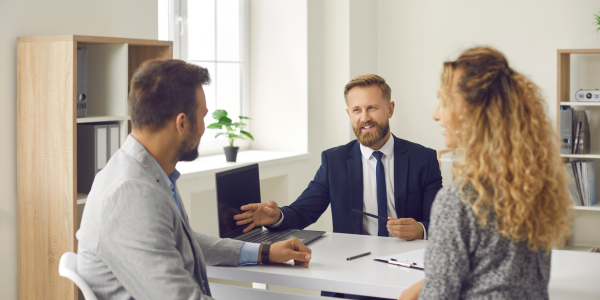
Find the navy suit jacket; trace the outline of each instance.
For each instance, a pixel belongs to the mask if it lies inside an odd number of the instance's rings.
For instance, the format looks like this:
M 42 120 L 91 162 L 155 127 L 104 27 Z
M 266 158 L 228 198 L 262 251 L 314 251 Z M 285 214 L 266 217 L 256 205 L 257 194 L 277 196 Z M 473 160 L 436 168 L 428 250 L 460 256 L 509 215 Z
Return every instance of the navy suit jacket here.
M 352 209 L 363 210 L 363 172 L 360 145 L 356 139 L 347 144 L 321 152 L 322 163 L 314 178 L 298 199 L 289 206 L 280 208 L 284 215 L 283 224 L 274 230 L 295 229 L 302 229 L 316 222 L 331 203 L 333 231 L 339 233 L 362 234 L 362 215 L 352 212 Z M 396 214 L 398 218 L 412 218 L 422 223 L 427 231 L 432 203 L 438 191 L 442 186 L 441 174 L 435 150 L 392 136 L 394 140 L 394 189 Z

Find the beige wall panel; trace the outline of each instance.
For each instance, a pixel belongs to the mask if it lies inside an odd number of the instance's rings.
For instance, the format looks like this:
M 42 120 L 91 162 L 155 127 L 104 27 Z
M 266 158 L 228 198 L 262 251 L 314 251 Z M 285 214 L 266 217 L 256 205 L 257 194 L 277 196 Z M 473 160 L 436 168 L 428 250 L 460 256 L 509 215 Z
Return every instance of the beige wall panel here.
M 75 299 L 76 291 L 72 282 L 59 276 L 57 271 L 60 258 L 64 252 L 76 250 L 74 239 L 75 229 L 74 223 L 76 219 L 74 179 L 75 174 L 74 131 L 75 120 L 74 91 L 74 83 L 75 69 L 73 64 L 75 44 L 68 42 L 19 43 L 17 49 L 17 191 L 19 265 L 19 289 L 20 299 Z

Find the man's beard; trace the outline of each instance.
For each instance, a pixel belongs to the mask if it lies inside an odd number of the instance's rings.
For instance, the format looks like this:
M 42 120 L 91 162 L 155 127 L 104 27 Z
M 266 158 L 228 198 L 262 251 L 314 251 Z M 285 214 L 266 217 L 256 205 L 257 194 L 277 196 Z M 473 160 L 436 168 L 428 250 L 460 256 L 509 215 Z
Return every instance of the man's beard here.
M 178 148 L 177 155 L 178 161 L 194 161 L 199 155 L 198 149 L 199 143 L 195 146 L 193 146 L 193 137 L 196 135 L 193 133 L 189 135 L 189 136 L 182 144 L 179 149 Z
M 367 147 L 371 147 L 379 142 L 386 136 L 389 131 L 389 121 L 387 121 L 382 128 L 378 123 L 372 122 L 367 122 L 359 124 L 359 126 L 354 128 L 353 129 L 359 143 Z M 362 134 L 362 127 L 368 126 L 372 125 L 375 129 L 374 131 Z

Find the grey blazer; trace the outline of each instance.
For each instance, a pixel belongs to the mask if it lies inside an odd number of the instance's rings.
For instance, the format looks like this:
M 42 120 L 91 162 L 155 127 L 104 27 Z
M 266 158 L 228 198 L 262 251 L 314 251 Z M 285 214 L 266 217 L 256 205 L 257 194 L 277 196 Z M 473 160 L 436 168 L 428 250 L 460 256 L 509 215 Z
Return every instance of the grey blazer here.
M 160 174 L 159 167 L 144 147 L 130 135 L 126 141 L 112 157 L 104 169 L 97 174 L 87 199 L 80 227 L 76 235 L 78 242 L 78 272 L 89 285 L 99 299 L 212 299 L 202 294 L 203 286 L 207 287 L 205 264 L 237 266 L 240 251 L 244 243 L 229 239 L 221 239 L 194 232 L 183 220 L 166 182 Z M 179 199 L 183 213 L 183 217 L 187 219 L 183 202 Z

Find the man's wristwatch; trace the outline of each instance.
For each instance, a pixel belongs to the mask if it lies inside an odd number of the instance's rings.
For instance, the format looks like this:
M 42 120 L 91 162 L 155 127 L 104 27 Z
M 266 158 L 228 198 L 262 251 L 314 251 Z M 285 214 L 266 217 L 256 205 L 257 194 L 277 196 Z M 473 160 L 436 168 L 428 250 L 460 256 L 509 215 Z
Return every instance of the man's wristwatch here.
M 262 247 L 261 254 L 262 264 L 266 265 L 270 265 L 269 256 L 270 247 L 272 243 L 271 241 L 263 241 L 262 243 Z

